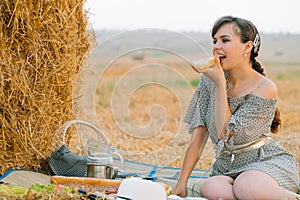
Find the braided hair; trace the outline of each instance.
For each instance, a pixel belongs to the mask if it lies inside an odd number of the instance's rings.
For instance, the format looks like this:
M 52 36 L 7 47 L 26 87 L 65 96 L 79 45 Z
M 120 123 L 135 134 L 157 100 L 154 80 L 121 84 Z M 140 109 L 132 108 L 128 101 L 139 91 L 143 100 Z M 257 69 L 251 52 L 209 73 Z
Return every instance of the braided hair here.
M 253 41 L 253 47 L 251 51 L 250 57 L 250 61 L 252 65 L 252 68 L 259 73 L 265 76 L 264 69 L 261 65 L 256 59 L 257 56 L 259 51 L 261 42 L 260 35 L 258 32 L 257 28 L 255 27 L 253 23 L 245 19 L 240 18 L 231 16 L 225 16 L 220 18 L 215 22 L 215 23 L 212 28 L 211 34 L 212 38 L 216 34 L 219 29 L 219 28 L 225 24 L 231 23 L 235 25 L 234 27 L 234 31 L 239 35 L 242 43 L 245 43 L 249 41 Z M 278 133 L 279 129 L 281 126 L 280 112 L 278 108 L 276 108 L 273 121 L 272 120 L 271 131 L 273 133 Z

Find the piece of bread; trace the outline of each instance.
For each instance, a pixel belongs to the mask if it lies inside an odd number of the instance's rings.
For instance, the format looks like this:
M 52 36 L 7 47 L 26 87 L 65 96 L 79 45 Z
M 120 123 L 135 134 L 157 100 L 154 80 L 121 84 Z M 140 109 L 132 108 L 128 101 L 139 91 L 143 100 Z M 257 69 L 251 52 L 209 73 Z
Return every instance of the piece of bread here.
M 193 63 L 192 67 L 197 71 L 197 70 L 201 70 L 209 68 L 215 65 L 214 57 L 212 57 L 208 59 L 202 59 L 198 61 Z
M 51 183 L 60 184 L 74 183 L 91 185 L 100 186 L 118 186 L 120 185 L 122 181 L 121 180 L 103 179 L 94 178 L 86 177 L 74 177 L 56 176 L 51 176 L 50 181 L 51 179 Z
M 162 183 L 166 191 L 166 195 L 168 196 L 171 195 L 172 191 L 172 188 L 168 185 L 164 183 Z
M 74 177 L 56 176 L 51 176 L 50 181 L 54 184 L 60 184 L 66 186 L 70 186 L 79 189 L 81 189 L 87 192 L 92 192 L 99 191 L 97 192 L 112 191 L 117 191 L 122 181 L 121 180 L 103 179 L 94 178 L 86 177 Z

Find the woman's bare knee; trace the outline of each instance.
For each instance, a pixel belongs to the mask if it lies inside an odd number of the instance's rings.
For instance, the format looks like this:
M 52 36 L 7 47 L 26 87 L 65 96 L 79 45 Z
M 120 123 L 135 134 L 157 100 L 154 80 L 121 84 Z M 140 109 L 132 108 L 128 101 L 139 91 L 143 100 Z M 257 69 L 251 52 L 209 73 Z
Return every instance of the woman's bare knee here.
M 210 178 L 203 183 L 200 188 L 200 192 L 201 196 L 210 199 L 215 199 L 219 200 L 220 198 L 227 199 L 235 199 L 234 195 L 233 194 L 233 189 L 232 185 L 233 183 L 233 179 L 227 176 L 215 176 Z
M 233 186 L 233 190 L 235 195 L 238 199 L 262 199 L 266 194 L 266 190 L 270 185 L 274 186 L 278 186 L 277 182 L 271 177 L 268 175 L 260 171 L 254 170 L 250 170 L 244 172 L 238 176 L 234 182 Z

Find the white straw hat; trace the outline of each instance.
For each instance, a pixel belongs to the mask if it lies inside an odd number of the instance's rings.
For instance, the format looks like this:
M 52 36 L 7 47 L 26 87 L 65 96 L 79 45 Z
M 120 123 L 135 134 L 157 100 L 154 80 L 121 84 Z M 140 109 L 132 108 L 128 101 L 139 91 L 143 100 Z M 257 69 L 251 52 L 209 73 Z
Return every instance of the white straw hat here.
M 139 178 L 133 177 L 123 180 L 118 190 L 117 195 L 117 200 L 166 200 L 166 192 L 164 188 L 161 184 Z

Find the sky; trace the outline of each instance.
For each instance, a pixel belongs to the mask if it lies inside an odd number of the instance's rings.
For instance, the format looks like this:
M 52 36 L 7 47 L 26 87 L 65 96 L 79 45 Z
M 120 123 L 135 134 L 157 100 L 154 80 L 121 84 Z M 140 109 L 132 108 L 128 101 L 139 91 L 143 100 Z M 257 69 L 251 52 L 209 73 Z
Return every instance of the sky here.
M 133 30 L 143 28 L 151 28 L 166 29 L 174 31 L 196 31 L 209 32 L 214 21 L 218 18 L 224 15 L 231 15 L 247 19 L 253 22 L 260 32 L 269 33 L 295 33 L 300 34 L 300 0 L 250 0 L 246 1 L 240 0 L 86 0 L 85 8 L 89 11 L 89 20 L 94 30 L 106 29 L 109 30 Z

